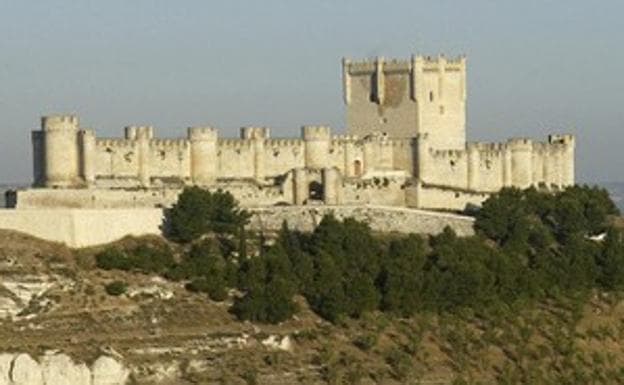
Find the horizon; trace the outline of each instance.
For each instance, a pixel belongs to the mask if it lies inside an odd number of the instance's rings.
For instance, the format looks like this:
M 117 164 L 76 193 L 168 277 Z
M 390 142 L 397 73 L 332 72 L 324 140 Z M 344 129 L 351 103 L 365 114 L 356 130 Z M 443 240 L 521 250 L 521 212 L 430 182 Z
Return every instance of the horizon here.
M 153 124 L 158 137 L 182 136 L 184 127 L 203 123 L 219 128 L 221 136 L 235 136 L 242 125 L 269 126 L 275 136 L 297 137 L 301 124 L 329 124 L 337 134 L 344 131 L 340 57 L 357 60 L 378 55 L 388 58 L 409 58 L 411 54 L 456 56 L 466 54 L 468 63 L 467 135 L 470 141 L 503 141 L 514 136 L 543 140 L 548 133 L 574 133 L 577 137 L 577 183 L 620 182 L 624 158 L 617 155 L 624 144 L 624 115 L 618 102 L 624 100 L 624 77 L 616 75 L 624 63 L 620 47 L 618 15 L 624 11 L 624 3 L 604 2 L 597 5 L 572 0 L 563 7 L 554 2 L 501 3 L 495 6 L 483 0 L 459 5 L 447 0 L 436 3 L 403 1 L 384 8 L 374 1 L 318 2 L 314 4 L 276 1 L 250 5 L 242 1 L 211 5 L 196 0 L 174 5 L 164 1 L 139 1 L 129 4 L 118 0 L 105 3 L 59 1 L 45 5 L 11 2 L 0 6 L 0 49 L 6 58 L 0 69 L 0 129 L 5 139 L 0 143 L 0 183 L 30 183 L 33 174 L 29 131 L 38 129 L 39 117 L 54 113 L 77 113 L 84 127 L 93 127 L 100 137 L 121 136 L 124 125 Z

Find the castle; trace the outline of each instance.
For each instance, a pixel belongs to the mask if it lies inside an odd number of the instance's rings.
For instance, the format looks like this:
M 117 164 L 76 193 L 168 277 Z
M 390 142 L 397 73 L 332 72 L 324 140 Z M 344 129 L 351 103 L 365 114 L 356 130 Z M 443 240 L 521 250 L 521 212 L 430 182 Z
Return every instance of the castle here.
M 504 143 L 466 143 L 466 57 L 455 58 L 414 56 L 408 60 L 391 60 L 343 61 L 343 96 L 346 107 L 347 135 L 334 135 L 328 126 L 303 126 L 300 138 L 272 138 L 267 127 L 242 127 L 239 138 L 219 138 L 217 129 L 210 127 L 190 127 L 185 139 L 157 139 L 152 126 L 128 126 L 124 138 L 98 138 L 92 129 L 81 127 L 76 116 L 49 116 L 42 118 L 41 130 L 33 131 L 34 179 L 33 188 L 17 192 L 16 208 L 53 207 L 96 208 L 165 207 L 174 202 L 182 187 L 192 185 L 228 190 L 245 206 L 300 205 L 381 205 L 443 210 L 463 210 L 468 205 L 479 205 L 489 194 L 507 186 L 557 189 L 574 184 L 574 162 L 575 140 L 572 135 L 550 135 L 544 143 L 525 138 L 511 139 Z

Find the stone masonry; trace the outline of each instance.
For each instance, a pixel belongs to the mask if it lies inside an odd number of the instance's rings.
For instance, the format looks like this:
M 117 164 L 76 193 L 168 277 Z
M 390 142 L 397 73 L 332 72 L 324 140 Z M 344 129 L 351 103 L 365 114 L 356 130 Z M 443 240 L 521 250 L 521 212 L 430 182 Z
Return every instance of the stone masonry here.
M 328 126 L 303 126 L 299 138 L 272 138 L 267 127 L 242 127 L 239 138 L 221 138 L 214 127 L 190 127 L 184 139 L 157 139 L 152 126 L 127 126 L 123 138 L 97 138 L 93 129 L 81 127 L 77 117 L 60 115 L 42 117 L 41 129 L 33 132 L 34 188 L 17 192 L 17 207 L 143 207 L 168 206 L 184 186 L 193 185 L 230 191 L 246 206 L 299 205 L 377 205 L 450 210 L 461 210 L 470 204 L 478 205 L 491 193 L 507 186 L 557 189 L 574 184 L 574 162 L 575 138 L 570 135 L 550 135 L 544 143 L 525 138 L 515 138 L 502 143 L 466 143 L 466 57 L 455 58 L 414 56 L 408 60 L 385 60 L 381 58 L 365 61 L 343 60 L 343 87 L 347 118 L 347 135 L 334 135 Z

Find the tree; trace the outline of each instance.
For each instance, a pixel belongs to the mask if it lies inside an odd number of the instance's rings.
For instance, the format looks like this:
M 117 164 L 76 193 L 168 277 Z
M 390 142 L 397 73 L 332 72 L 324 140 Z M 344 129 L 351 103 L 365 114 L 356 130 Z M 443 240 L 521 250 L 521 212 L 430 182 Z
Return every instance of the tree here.
M 167 235 L 173 239 L 182 242 L 189 242 L 207 233 L 212 232 L 219 234 L 237 234 L 242 226 L 248 223 L 250 214 L 239 208 L 237 202 L 230 193 L 219 190 L 214 192 L 194 186 L 184 189 L 171 209 L 166 211 L 165 226 Z
M 243 297 L 236 299 L 231 310 L 239 319 L 271 323 L 281 322 L 289 318 L 296 312 L 297 308 L 293 300 L 297 285 L 293 279 L 292 272 L 288 258 L 279 248 L 272 248 L 265 255 L 245 260 L 241 268 L 239 282 L 239 287 L 244 293 Z
M 597 257 L 597 263 L 599 270 L 597 281 L 603 288 L 611 290 L 616 289 L 620 289 L 624 287 L 624 236 L 621 230 L 611 228 L 607 232 L 601 252 Z
M 382 268 L 378 283 L 382 294 L 381 310 L 388 311 L 403 316 L 409 316 L 415 313 L 421 304 L 420 294 L 422 289 L 423 279 L 423 269 L 426 255 L 424 238 L 414 235 L 409 235 L 408 237 L 392 240 L 388 249 L 387 255 L 382 264 Z

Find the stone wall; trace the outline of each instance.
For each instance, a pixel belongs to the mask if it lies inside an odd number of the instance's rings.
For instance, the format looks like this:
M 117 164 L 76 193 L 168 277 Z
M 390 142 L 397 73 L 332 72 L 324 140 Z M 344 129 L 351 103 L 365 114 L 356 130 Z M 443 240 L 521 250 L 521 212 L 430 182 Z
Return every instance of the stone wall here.
M 252 210 L 253 214 L 250 225 L 252 229 L 260 231 L 278 231 L 285 220 L 291 229 L 297 229 L 303 231 L 312 231 L 325 214 L 332 214 L 339 219 L 351 217 L 368 223 L 374 231 L 385 232 L 435 234 L 441 233 L 445 226 L 449 226 L 462 236 L 474 235 L 473 224 L 474 220 L 470 217 L 445 213 L 395 207 L 371 206 L 287 206 L 272 208 L 258 208 Z
M 163 209 L 24 209 L 20 210 L 8 209 L 0 209 L 0 229 L 20 231 L 46 240 L 64 243 L 71 247 L 84 247 L 108 243 L 122 238 L 128 235 L 160 235 L 163 218 Z M 465 216 L 411 209 L 376 206 L 341 206 L 320 205 L 316 206 L 280 206 L 248 209 L 253 214 L 249 228 L 260 231 L 278 231 L 283 221 L 287 222 L 292 228 L 310 232 L 325 214 L 332 213 L 339 218 L 351 217 L 368 222 L 374 231 L 386 232 L 437 234 L 446 226 L 451 226 L 459 235 L 469 235 L 473 233 L 472 227 L 473 219 Z
M 375 59 L 354 62 L 343 60 L 343 79 L 344 101 L 347 108 L 347 126 L 350 134 L 364 136 L 376 131 L 387 132 L 391 138 L 409 138 L 425 132 L 430 132 L 432 146 L 436 149 L 463 149 L 465 144 L 466 58 L 448 59 L 442 56 L 432 57 L 413 56 L 411 60 L 386 60 L 380 57 Z
M 574 137 L 569 135 L 551 135 L 545 143 L 523 138 L 512 139 L 504 143 L 466 143 L 466 58 L 455 58 L 414 56 L 409 60 L 369 60 L 343 63 L 344 100 L 346 105 L 348 135 L 334 135 L 328 126 L 302 126 L 300 138 L 271 138 L 268 127 L 242 127 L 239 138 L 219 138 L 217 129 L 210 127 L 190 127 L 185 138 L 155 139 L 153 126 L 127 126 L 123 138 L 96 138 L 94 130 L 81 127 L 76 116 L 49 116 L 42 119 L 41 130 L 32 132 L 35 187 L 96 190 L 125 189 L 130 200 L 125 206 L 147 206 L 170 204 L 167 197 L 159 197 L 158 189 L 171 189 L 175 195 L 181 187 L 192 185 L 230 190 L 244 205 L 301 204 L 318 200 L 333 204 L 356 204 L 411 205 L 429 201 L 435 207 L 450 209 L 458 208 L 457 199 L 448 199 L 460 190 L 476 194 L 496 192 L 505 186 L 559 188 L 574 184 Z M 392 176 L 398 173 L 411 183 L 433 186 L 421 200 L 392 184 L 387 186 L 361 189 L 380 177 Z M 104 206 L 82 201 L 64 207 L 125 207 L 109 195 L 90 192 L 76 197 L 81 199 L 90 195 L 94 201 L 104 202 Z M 66 202 L 77 193 L 70 192 L 59 199 L 52 192 L 49 201 Z M 324 189 L 332 193 L 322 197 L 317 192 Z M 325 180 L 332 180 L 332 186 L 323 186 Z M 475 201 L 467 193 L 465 202 Z
M 71 247 L 83 247 L 108 243 L 120 239 L 127 235 L 161 234 L 160 227 L 162 223 L 163 214 L 161 209 L 32 209 L 28 210 L 0 209 L 0 229 L 7 229 L 23 232 L 46 240 L 64 243 Z
M 478 192 L 495 192 L 506 186 L 515 186 L 521 188 L 536 186 L 551 188 L 559 188 L 574 184 L 574 159 L 575 143 L 573 135 L 549 136 L 547 142 L 537 142 L 523 138 L 510 139 L 505 143 L 468 143 L 465 150 L 434 150 L 426 144 L 424 153 L 419 156 L 420 173 L 419 178 L 422 183 Z M 418 140 L 428 141 L 427 136 L 421 136 Z

